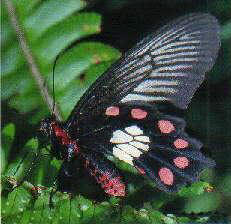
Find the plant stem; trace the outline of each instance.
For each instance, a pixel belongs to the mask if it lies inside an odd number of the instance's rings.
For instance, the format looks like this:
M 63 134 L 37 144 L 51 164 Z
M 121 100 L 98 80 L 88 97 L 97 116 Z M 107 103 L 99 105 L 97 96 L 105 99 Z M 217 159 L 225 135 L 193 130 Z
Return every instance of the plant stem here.
M 16 15 L 16 11 L 14 6 L 11 1 L 12 0 L 4 0 L 9 16 L 12 25 L 15 31 L 20 45 L 27 62 L 31 71 L 32 76 L 36 82 L 43 98 L 48 106 L 48 107 L 52 114 L 54 114 L 57 120 L 61 121 L 62 119 L 60 113 L 60 112 L 55 104 L 53 99 L 50 95 L 48 89 L 36 63 L 26 40 L 25 35 L 22 29 L 19 24 L 18 19 Z

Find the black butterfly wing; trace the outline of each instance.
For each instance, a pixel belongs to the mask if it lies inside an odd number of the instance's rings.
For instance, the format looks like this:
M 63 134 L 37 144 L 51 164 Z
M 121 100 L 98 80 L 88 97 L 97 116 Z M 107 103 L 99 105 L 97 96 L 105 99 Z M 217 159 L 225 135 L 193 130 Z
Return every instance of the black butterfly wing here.
M 169 101 L 178 107 L 183 109 L 187 107 L 194 93 L 203 80 L 205 73 L 210 70 L 215 62 L 220 43 L 219 38 L 219 26 L 215 17 L 208 14 L 198 13 L 194 13 L 180 18 L 165 26 L 156 32 L 149 35 L 130 50 L 95 82 L 82 97 L 75 107 L 66 123 L 68 129 L 73 122 L 76 123 L 81 120 L 87 120 L 95 114 L 99 114 L 109 106 L 120 102 L 124 103 L 132 101 L 142 101 L 154 103 Z
M 129 164 L 134 167 L 142 174 L 147 176 L 155 182 L 158 188 L 167 192 L 174 192 L 187 183 L 193 182 L 197 180 L 201 171 L 207 167 L 215 166 L 215 162 L 207 158 L 199 151 L 202 146 L 200 142 L 188 136 L 185 130 L 185 123 L 183 119 L 163 114 L 159 112 L 154 105 L 140 101 L 133 101 L 135 102 L 114 105 L 106 109 L 105 112 L 90 119 L 84 125 L 80 132 L 76 134 L 77 126 L 72 126 L 72 130 L 73 138 L 79 138 L 78 142 L 81 147 L 82 152 L 87 152 L 93 154 L 100 154 L 110 155 Z
M 149 35 L 128 52 L 94 83 L 78 102 L 66 123 L 66 127 L 72 139 L 76 139 L 83 152 L 97 152 L 111 155 L 130 164 L 138 169 L 138 171 L 154 180 L 159 188 L 168 192 L 173 192 L 186 183 L 195 181 L 203 168 L 214 165 L 213 161 L 203 156 L 200 151 L 201 143 L 189 137 L 184 131 L 185 124 L 182 119 L 172 117 L 159 113 L 155 108 L 155 103 L 167 101 L 182 109 L 186 108 L 196 90 L 203 80 L 205 73 L 210 70 L 215 62 L 220 43 L 218 34 L 219 28 L 217 21 L 214 17 L 208 14 L 197 13 L 182 17 L 167 25 L 155 33 Z

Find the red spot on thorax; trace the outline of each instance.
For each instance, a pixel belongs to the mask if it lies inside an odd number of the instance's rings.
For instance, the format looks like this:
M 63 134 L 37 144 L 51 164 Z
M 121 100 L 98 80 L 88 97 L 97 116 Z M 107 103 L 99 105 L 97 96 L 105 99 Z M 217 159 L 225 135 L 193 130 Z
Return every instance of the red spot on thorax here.
M 60 144 L 65 145 L 65 146 L 72 145 L 74 148 L 75 155 L 76 154 L 79 152 L 79 148 L 76 141 L 72 140 L 69 136 L 65 130 L 58 126 L 59 125 L 55 122 L 52 122 L 51 127 L 52 125 L 52 129 Z
M 185 157 L 177 157 L 173 160 L 175 165 L 179 168 L 183 169 L 189 166 L 189 160 Z
M 188 145 L 188 142 L 183 139 L 179 139 L 181 138 L 177 139 L 174 141 L 174 146 L 178 149 L 183 149 L 187 147 L 188 147 L 189 143 Z
M 119 107 L 113 106 L 109 107 L 106 109 L 106 110 L 105 114 L 109 116 L 115 116 L 119 115 Z
M 146 111 L 139 108 L 136 108 L 131 110 L 131 114 L 132 118 L 136 119 L 140 120 L 138 119 L 142 119 L 146 118 L 147 114 L 147 112 Z
M 161 181 L 165 184 L 168 185 L 172 185 L 173 183 L 174 176 L 173 175 L 172 171 L 165 167 L 163 168 L 161 168 L 158 173 Z
M 58 139 L 61 144 L 65 145 L 70 143 L 70 139 L 66 132 L 61 128 L 56 124 L 58 123 L 53 122 L 51 125 L 55 135 Z
M 175 130 L 175 128 L 171 122 L 167 120 L 159 120 L 158 122 L 158 126 L 161 132 L 161 133 L 168 134 Z

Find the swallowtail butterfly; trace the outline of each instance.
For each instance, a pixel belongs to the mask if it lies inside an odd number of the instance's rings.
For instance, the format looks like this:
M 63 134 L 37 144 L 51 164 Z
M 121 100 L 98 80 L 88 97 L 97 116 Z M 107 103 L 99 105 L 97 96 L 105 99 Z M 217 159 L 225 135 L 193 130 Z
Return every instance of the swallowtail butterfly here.
M 219 26 L 217 20 L 212 15 L 201 13 L 195 13 L 177 19 L 155 32 L 150 34 L 126 53 L 114 64 L 89 88 L 76 105 L 66 122 L 62 123 L 53 118 L 47 118 L 41 122 L 41 131 L 50 138 L 54 157 L 63 161 L 63 173 L 69 176 L 67 165 L 80 158 L 88 173 L 93 176 L 107 194 L 115 196 L 125 196 L 126 187 L 119 172 L 114 165 L 106 156 L 111 155 L 129 164 L 137 169 L 140 174 L 145 175 L 155 182 L 158 188 L 166 192 L 177 192 L 183 185 L 196 181 L 200 173 L 204 168 L 214 166 L 215 162 L 203 155 L 200 151 L 202 144 L 189 136 L 185 131 L 185 120 L 158 111 L 156 106 L 160 103 L 169 103 L 180 109 L 186 109 L 197 89 L 204 79 L 205 73 L 211 69 L 215 62 L 220 45 L 219 34 Z

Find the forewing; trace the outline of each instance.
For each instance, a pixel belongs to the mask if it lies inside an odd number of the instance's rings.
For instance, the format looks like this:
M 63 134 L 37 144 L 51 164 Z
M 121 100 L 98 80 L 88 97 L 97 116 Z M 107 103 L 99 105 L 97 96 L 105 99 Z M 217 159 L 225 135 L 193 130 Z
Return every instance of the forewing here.
M 197 13 L 182 17 L 167 25 L 162 28 L 155 33 L 149 35 L 130 50 L 92 85 L 79 101 L 67 122 L 68 127 L 75 119 L 87 119 L 94 114 L 100 114 L 106 107 L 119 102 L 124 103 L 136 100 L 149 102 L 152 103 L 168 101 L 172 103 L 176 106 L 183 109 L 187 107 L 194 93 L 203 80 L 205 73 L 210 70 L 215 62 L 220 43 L 218 34 L 219 28 L 217 21 L 214 17 L 208 14 Z

